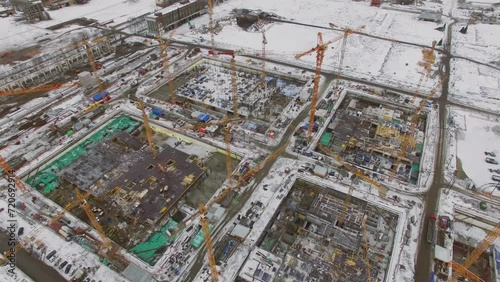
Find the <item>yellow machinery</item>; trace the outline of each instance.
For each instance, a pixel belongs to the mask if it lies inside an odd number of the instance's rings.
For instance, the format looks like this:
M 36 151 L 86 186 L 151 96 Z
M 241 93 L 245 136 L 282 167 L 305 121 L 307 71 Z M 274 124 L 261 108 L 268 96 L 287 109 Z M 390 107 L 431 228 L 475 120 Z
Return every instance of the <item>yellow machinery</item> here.
M 323 44 L 322 34 L 320 31 L 318 34 L 318 39 L 317 46 L 311 50 L 302 54 L 307 54 L 315 51 L 317 52 L 316 57 L 316 65 L 312 96 L 310 113 L 309 118 L 309 123 L 307 133 L 307 138 L 309 142 L 312 137 L 312 133 L 314 125 L 316 108 L 318 97 L 319 85 L 321 74 L 321 68 L 327 46 L 327 44 Z M 298 59 L 299 57 L 295 57 Z
M 3 168 L 4 172 L 5 175 L 13 179 L 17 189 L 21 190 L 23 193 L 28 191 L 27 187 L 24 184 L 17 176 L 15 176 L 13 171 L 9 164 L 8 164 L 2 156 L 0 156 L 0 166 Z
M 420 101 L 420 103 L 418 107 L 413 114 L 412 119 L 410 123 L 410 127 L 407 133 L 401 146 L 400 151 L 396 160 L 394 164 L 393 172 L 391 176 L 393 175 L 397 175 L 397 170 L 402 158 L 405 158 L 406 152 L 407 149 L 414 139 L 413 135 L 418 123 L 420 119 L 420 114 L 422 110 L 425 106 L 428 101 L 437 93 L 437 89 L 441 87 L 444 82 L 448 77 L 444 77 L 440 82 L 434 89 L 432 89 L 430 94 Z
M 98 68 L 91 48 L 87 39 L 84 39 L 82 43 L 85 47 L 85 51 L 86 51 L 89 62 L 96 78 L 97 78 L 98 86 L 99 90 L 102 91 L 106 90 L 106 86 L 103 82 L 102 80 L 97 73 Z M 109 39 L 105 36 L 92 41 L 90 42 L 95 43 L 101 41 L 103 41 Z M 103 100 L 105 100 L 104 98 L 103 96 Z
M 144 107 L 144 105 L 141 101 L 139 104 L 139 106 L 142 112 L 144 125 L 145 127 L 146 135 L 149 147 L 154 158 L 155 157 L 156 158 L 158 154 L 158 152 L 155 146 L 153 138 L 153 134 L 152 130 L 150 126 L 149 119 Z
M 327 46 L 330 44 L 344 38 L 358 30 L 364 28 L 364 26 L 360 26 L 357 30 L 353 30 L 347 29 L 342 36 L 337 37 L 334 39 L 323 44 L 322 34 L 320 31 L 318 34 L 318 39 L 317 46 L 309 50 L 299 54 L 294 57 L 298 59 L 304 56 L 316 52 L 316 67 L 313 87 L 313 91 L 311 101 L 311 106 L 309 119 L 309 123 L 307 133 L 307 138 L 310 140 L 312 137 L 312 133 L 314 125 L 316 108 L 318 97 L 319 85 L 321 74 L 321 68 Z
M 32 88 L 27 89 L 9 90 L 0 92 L 0 96 L 23 94 L 31 93 L 42 92 L 63 88 L 79 87 L 81 83 L 72 83 L 68 84 L 58 84 L 44 85 Z
M 90 220 L 91 224 L 96 230 L 101 237 L 103 242 L 103 246 L 107 249 L 111 246 L 111 242 L 110 242 L 109 238 L 107 238 L 104 231 L 99 223 L 96 218 L 88 204 L 86 199 L 84 195 L 82 195 L 78 189 L 77 187 L 75 190 L 77 197 L 81 204 L 81 206 Z
M 205 243 L 207 250 L 208 257 L 212 280 L 213 282 L 217 282 L 218 280 L 218 272 L 216 267 L 216 263 L 214 255 L 213 246 L 211 239 L 209 225 L 208 220 L 206 216 L 207 211 L 207 207 L 205 206 L 206 205 L 200 204 L 199 209 L 201 216 L 200 220 L 204 237 Z
M 475 274 L 460 264 L 452 261 L 451 260 L 450 265 L 454 272 L 460 273 L 460 275 L 467 279 L 467 281 L 481 282 L 485 282 L 485 281 Z
M 171 42 L 176 30 L 175 30 L 171 32 L 171 33 L 168 40 L 164 41 L 161 37 L 161 36 L 162 35 L 158 36 L 158 40 L 160 48 L 160 56 L 162 60 L 164 72 L 168 81 L 168 84 L 171 97 L 171 103 L 174 104 L 176 103 L 176 95 L 173 83 L 173 79 L 172 74 L 170 71 L 170 62 L 167 53 L 167 49 Z
M 500 223 L 497 223 L 496 225 L 487 235 L 480 243 L 469 255 L 464 261 L 461 265 L 463 267 L 457 267 L 453 268 L 453 263 L 452 267 L 455 271 L 452 277 L 447 282 L 456 282 L 461 275 L 467 278 L 469 271 L 467 270 L 470 266 L 476 262 L 486 249 L 490 247 L 500 234 Z

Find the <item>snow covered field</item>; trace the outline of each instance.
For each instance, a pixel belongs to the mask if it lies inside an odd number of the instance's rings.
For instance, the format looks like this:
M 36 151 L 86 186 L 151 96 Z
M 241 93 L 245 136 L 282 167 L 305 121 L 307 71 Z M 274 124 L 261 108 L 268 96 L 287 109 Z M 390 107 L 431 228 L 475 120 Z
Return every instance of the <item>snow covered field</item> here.
M 452 44 L 452 50 L 453 54 L 476 60 L 482 62 L 491 64 L 492 62 L 500 63 L 500 37 L 497 36 L 500 31 L 500 25 L 480 24 L 469 25 L 466 35 L 459 32 L 460 29 L 466 25 L 462 24 L 457 24 L 453 26 L 452 37 L 453 37 Z
M 487 169 L 499 169 L 499 165 L 485 163 L 486 156 L 484 152 L 493 152 L 500 156 L 500 144 L 498 141 L 500 137 L 500 123 L 496 117 L 489 117 L 457 109 L 452 107 L 448 121 L 452 122 L 449 126 L 450 132 L 447 137 L 450 141 L 447 155 L 447 159 L 445 163 L 449 178 L 453 171 L 457 168 L 457 158 L 460 160 L 463 171 L 467 177 L 471 179 L 477 188 L 494 182 L 491 178 L 494 173 L 491 172 Z M 497 157 L 493 159 L 500 160 Z
M 451 66 L 450 89 L 450 95 L 449 99 L 453 102 L 486 110 L 493 112 L 499 112 L 500 100 L 500 71 L 461 59 L 451 59 Z

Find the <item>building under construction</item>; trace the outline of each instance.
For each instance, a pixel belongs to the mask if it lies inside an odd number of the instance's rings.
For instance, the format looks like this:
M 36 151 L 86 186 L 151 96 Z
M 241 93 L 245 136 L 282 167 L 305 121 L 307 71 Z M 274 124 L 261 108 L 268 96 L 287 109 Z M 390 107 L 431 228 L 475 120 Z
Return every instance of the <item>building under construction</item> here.
M 177 204 L 195 184 L 206 176 L 205 159 L 185 153 L 170 145 L 159 142 L 158 154 L 155 158 L 145 142 L 144 130 L 140 123 L 126 116 L 122 116 L 113 120 L 105 127 L 85 139 L 76 146 L 34 173 L 27 181 L 43 193 L 62 206 L 75 199 L 75 189 L 92 192 L 87 200 L 107 236 L 120 245 L 127 248 L 146 239 L 144 235 L 161 225 L 177 212 Z M 79 208 L 71 212 L 88 222 L 87 217 Z M 168 138 L 158 134 L 157 141 Z M 177 215 L 179 221 L 184 215 Z
M 298 180 L 282 204 L 270 226 L 260 239 L 260 248 L 270 252 L 282 259 L 283 263 L 279 269 L 280 275 L 288 281 L 301 281 L 305 279 L 309 281 L 367 281 L 367 277 L 378 278 L 383 282 L 389 262 L 395 235 L 394 231 L 398 222 L 398 216 L 385 210 L 376 207 L 364 201 L 354 197 L 350 199 L 348 208 L 344 213 L 345 194 L 327 187 L 318 187 L 302 180 Z M 366 232 L 366 239 L 367 249 L 362 233 Z
M 348 94 L 344 99 L 320 138 L 320 144 L 343 157 L 347 162 L 366 169 L 372 171 L 374 175 L 380 174 L 382 175 L 397 172 L 396 176 L 412 183 L 417 183 L 420 167 L 420 163 L 424 145 L 424 138 L 426 127 L 426 115 L 422 114 L 413 131 L 410 124 L 413 116 L 409 108 L 400 105 L 381 103 L 381 101 L 360 96 Z M 402 146 L 406 146 L 406 151 L 401 155 Z M 401 159 L 398 164 L 396 159 Z

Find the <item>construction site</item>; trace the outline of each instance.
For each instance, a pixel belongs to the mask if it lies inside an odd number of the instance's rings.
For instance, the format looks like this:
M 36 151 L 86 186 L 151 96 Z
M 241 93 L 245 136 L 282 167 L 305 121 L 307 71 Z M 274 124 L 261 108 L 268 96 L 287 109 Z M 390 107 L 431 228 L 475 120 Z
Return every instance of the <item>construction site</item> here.
M 177 74 L 171 83 L 173 85 L 166 84 L 151 93 L 149 97 L 165 101 L 171 101 L 170 93 L 175 92 L 176 102 L 185 106 L 180 113 L 184 117 L 190 117 L 194 111 L 206 113 L 213 117 L 222 119 L 227 111 L 235 118 L 239 116 L 246 120 L 241 125 L 242 129 L 259 134 L 265 134 L 273 123 L 277 120 L 284 111 L 297 111 L 300 103 L 299 94 L 304 86 L 304 81 L 267 72 L 264 74 L 257 69 L 245 68 L 237 65 L 233 58 L 230 63 L 206 58 L 201 58 L 196 61 L 183 72 Z M 280 127 L 285 128 L 290 122 L 285 120 L 280 123 Z M 231 51 L 220 55 L 229 55 L 234 57 L 235 52 Z M 258 64 L 247 58 L 246 62 L 250 64 Z M 175 118 L 170 112 L 165 114 Z
M 74 201 L 79 193 L 90 193 L 86 203 L 91 206 L 97 222 L 102 226 L 105 236 L 124 248 L 130 249 L 149 240 L 152 233 L 172 219 L 180 222 L 187 215 L 178 210 L 177 203 L 194 203 L 193 208 L 197 208 L 197 203 L 207 201 L 225 180 L 225 166 L 207 165 L 212 158 L 218 157 L 211 152 L 206 152 L 202 155 L 190 154 L 180 151 L 178 147 L 195 146 L 157 133 L 154 137 L 156 149 L 152 153 L 148 147 L 145 129 L 141 122 L 126 116 L 121 116 L 112 120 L 97 131 L 43 166 L 37 168 L 25 181 L 30 185 L 62 207 Z M 85 222 L 92 223 L 84 209 L 76 209 L 71 212 Z M 84 240 L 79 243 L 89 245 L 95 250 L 99 249 L 97 242 L 88 242 Z M 51 224 L 55 232 L 59 232 L 64 223 Z M 75 236 L 83 230 L 72 230 L 69 236 Z M 185 197 L 187 193 L 194 193 L 195 199 L 190 199 Z M 150 257 L 139 256 L 147 261 L 153 261 Z M 160 245 L 156 248 L 160 250 L 167 245 Z M 154 256 L 161 255 L 153 252 Z
M 415 120 L 413 109 L 401 105 L 389 104 L 379 99 L 353 94 L 348 92 L 323 132 L 319 140 L 317 151 L 328 155 L 339 156 L 342 161 L 363 169 L 369 172 L 370 177 L 376 180 L 382 180 L 395 177 L 415 185 L 418 180 L 427 127 L 426 118 L 426 109 L 418 114 L 417 123 L 411 123 Z
M 498 113 L 461 101 L 449 103 L 449 91 L 458 83 L 453 59 L 494 69 L 494 58 L 468 58 L 463 51 L 470 43 L 485 47 L 492 27 L 472 27 L 482 24 L 455 11 L 464 5 L 451 5 L 449 17 L 430 11 L 425 0 L 416 7 L 396 3 L 308 0 L 299 5 L 276 1 L 233 0 L 159 1 L 148 0 L 58 1 L 0 0 L 0 26 L 6 28 L 5 38 L 0 38 L 0 157 L 0 238 L 9 238 L 9 244 L 0 244 L 0 281 L 148 282 L 333 281 L 449 281 L 496 282 L 500 276 L 500 251 L 495 241 L 500 234 L 498 191 Z M 480 91 L 483 99 L 498 100 L 488 94 L 497 82 L 475 79 L 484 83 L 480 90 L 463 87 L 469 93 Z M 468 126 L 476 129 L 481 142 L 465 144 L 473 134 Z M 432 9 L 448 7 L 446 3 L 432 3 Z
M 398 223 L 398 216 L 364 201 L 353 197 L 346 200 L 346 194 L 337 191 L 321 187 L 298 179 L 282 203 L 270 227 L 261 238 L 260 248 L 267 251 L 280 258 L 283 262 L 277 275 L 286 281 L 302 280 L 306 277 L 312 281 L 370 281 L 374 279 L 384 281 L 394 242 L 395 228 Z M 344 212 L 344 205 L 349 200 L 349 208 Z

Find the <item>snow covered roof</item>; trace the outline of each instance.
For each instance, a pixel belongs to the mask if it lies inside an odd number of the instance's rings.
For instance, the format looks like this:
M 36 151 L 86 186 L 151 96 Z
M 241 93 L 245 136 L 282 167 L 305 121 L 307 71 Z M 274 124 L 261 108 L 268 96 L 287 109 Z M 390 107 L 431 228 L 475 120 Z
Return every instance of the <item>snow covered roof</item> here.
M 449 262 L 452 260 L 451 253 L 449 250 L 438 245 L 435 245 L 435 258 L 441 261 L 445 262 Z
M 128 279 L 132 282 L 151 282 L 155 281 L 153 278 L 152 274 L 144 270 L 138 266 L 132 263 L 128 265 L 128 266 L 123 272 L 122 274 Z
M 235 226 L 231 232 L 231 234 L 230 235 L 238 237 L 244 239 L 249 234 L 250 230 L 249 228 L 240 224 L 239 224 Z

